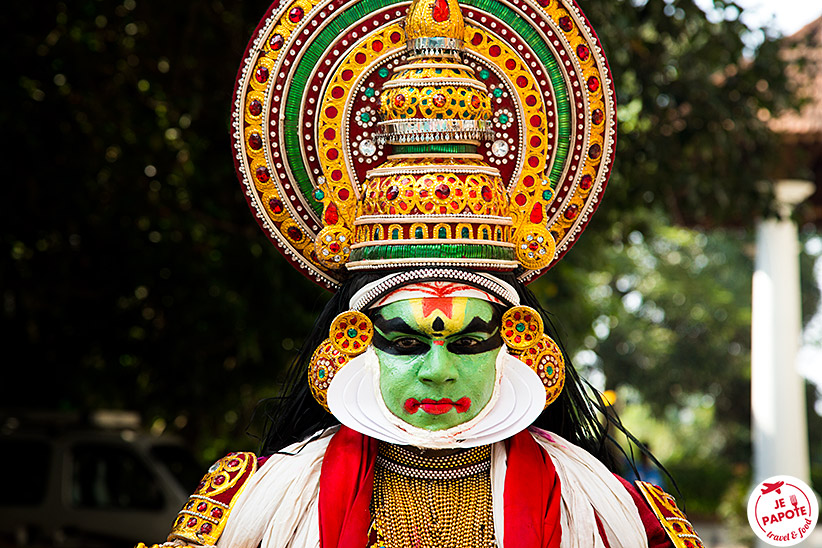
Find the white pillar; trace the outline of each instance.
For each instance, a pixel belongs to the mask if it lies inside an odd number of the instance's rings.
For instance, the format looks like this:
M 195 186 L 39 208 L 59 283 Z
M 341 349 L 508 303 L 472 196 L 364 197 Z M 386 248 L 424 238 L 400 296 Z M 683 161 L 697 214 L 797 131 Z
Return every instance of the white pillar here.
M 758 224 L 755 270 L 753 278 L 751 383 L 752 389 L 752 428 L 754 459 L 754 485 L 773 475 L 784 474 L 794 476 L 810 484 L 805 395 L 803 381 L 797 370 L 796 358 L 800 344 L 801 328 L 801 309 L 799 275 L 799 247 L 797 226 L 790 219 L 790 214 L 795 206 L 813 193 L 814 185 L 807 181 L 780 181 L 775 186 L 777 200 L 780 206 L 780 219 L 765 219 Z

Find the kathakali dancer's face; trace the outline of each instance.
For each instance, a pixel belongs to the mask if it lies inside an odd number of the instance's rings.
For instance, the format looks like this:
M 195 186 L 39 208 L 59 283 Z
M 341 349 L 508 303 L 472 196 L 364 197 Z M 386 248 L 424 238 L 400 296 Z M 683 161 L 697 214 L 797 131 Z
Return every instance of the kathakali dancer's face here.
M 491 399 L 496 379 L 496 359 L 502 345 L 499 313 L 493 305 L 481 299 L 469 297 L 427 297 L 400 300 L 380 308 L 373 317 L 375 331 L 373 343 L 380 365 L 380 388 L 383 401 L 392 413 L 410 425 L 431 431 L 444 430 L 466 422 L 477 416 Z

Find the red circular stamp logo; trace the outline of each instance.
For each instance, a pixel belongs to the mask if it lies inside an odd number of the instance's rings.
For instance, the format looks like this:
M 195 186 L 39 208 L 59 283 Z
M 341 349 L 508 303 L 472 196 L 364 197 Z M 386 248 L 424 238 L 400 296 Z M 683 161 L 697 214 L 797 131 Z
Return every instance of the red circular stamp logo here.
M 748 503 L 747 512 L 750 525 L 757 536 L 765 542 L 773 546 L 792 546 L 807 538 L 816 525 L 818 516 L 818 503 L 815 495 L 808 485 L 795 477 L 781 475 L 769 478 L 758 485 L 751 494 Z

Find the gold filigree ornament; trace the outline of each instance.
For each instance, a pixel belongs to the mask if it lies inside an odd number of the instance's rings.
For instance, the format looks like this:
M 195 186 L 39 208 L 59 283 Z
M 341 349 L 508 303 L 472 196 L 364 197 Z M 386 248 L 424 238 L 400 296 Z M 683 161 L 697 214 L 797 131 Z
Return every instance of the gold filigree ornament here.
M 295 268 L 334 291 L 352 272 L 438 266 L 511 273 L 527 284 L 552 267 L 573 245 L 600 203 L 613 163 L 616 127 L 615 93 L 601 44 L 574 0 L 499 0 L 461 5 L 455 0 L 413 0 L 410 6 L 398 0 L 348 3 L 341 0 L 275 0 L 252 38 L 240 71 L 234 98 L 232 137 L 238 176 L 261 227 Z
M 544 331 L 544 325 L 541 315 L 531 307 L 521 305 L 510 308 L 503 315 L 501 321 L 501 337 L 510 350 L 514 352 L 521 352 L 533 347 L 539 343 Z
M 351 310 L 342 313 L 335 317 L 331 324 L 329 331 L 329 339 L 338 351 L 349 356 L 355 356 L 364 352 L 371 343 L 374 331 L 372 322 L 366 315 L 361 312 L 355 310 Z
M 536 270 L 545 267 L 553 261 L 556 250 L 556 244 L 553 237 L 549 231 L 542 227 L 537 225 L 532 226 L 518 232 L 516 236 L 516 256 L 520 263 L 527 268 Z
M 326 411 L 330 412 L 327 400 L 327 391 L 331 382 L 338 371 L 350 361 L 350 356 L 339 351 L 330 339 L 326 339 L 319 346 L 313 354 L 309 363 L 308 372 L 308 379 L 310 389 L 314 398 Z
M 325 410 L 330 412 L 327 400 L 327 391 L 336 373 L 354 357 L 364 352 L 371 343 L 373 336 L 373 325 L 370 319 L 364 314 L 355 310 L 351 310 L 342 313 L 335 317 L 329 328 L 329 338 L 324 340 L 314 352 L 309 363 L 308 372 L 308 378 L 310 389 L 314 398 Z
M 346 228 L 338 226 L 327 226 L 320 231 L 316 237 L 314 246 L 316 255 L 320 262 L 329 268 L 334 269 L 342 268 L 348 260 L 351 249 L 351 231 Z
M 565 378 L 565 361 L 561 350 L 554 340 L 544 333 L 536 344 L 521 352 L 512 352 L 518 359 L 535 371 L 542 381 L 546 392 L 545 408 L 558 398 L 564 386 Z

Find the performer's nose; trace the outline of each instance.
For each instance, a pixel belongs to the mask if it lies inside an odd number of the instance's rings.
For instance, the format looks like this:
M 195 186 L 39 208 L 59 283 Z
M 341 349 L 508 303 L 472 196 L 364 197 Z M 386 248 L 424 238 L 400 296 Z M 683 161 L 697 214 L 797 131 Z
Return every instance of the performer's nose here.
M 457 378 L 457 371 L 453 364 L 453 358 L 443 345 L 432 345 L 431 350 L 425 355 L 423 363 L 418 371 L 418 377 L 421 382 L 428 383 L 441 384 L 455 382 Z

